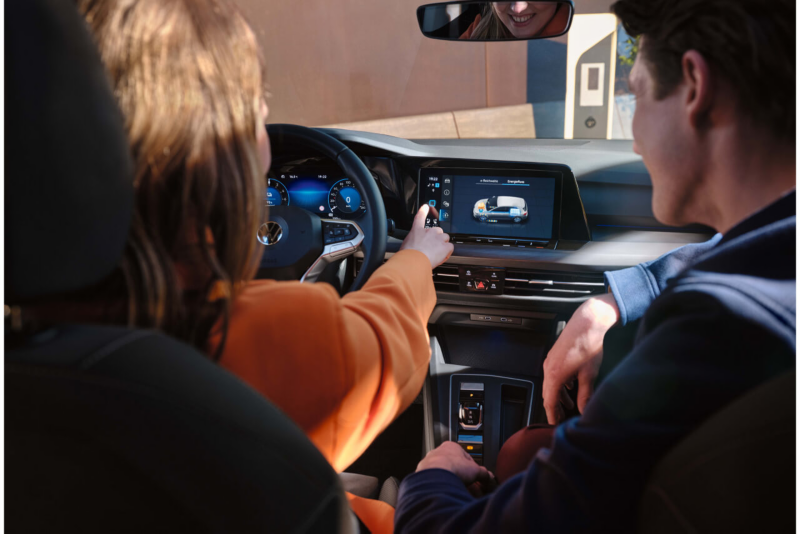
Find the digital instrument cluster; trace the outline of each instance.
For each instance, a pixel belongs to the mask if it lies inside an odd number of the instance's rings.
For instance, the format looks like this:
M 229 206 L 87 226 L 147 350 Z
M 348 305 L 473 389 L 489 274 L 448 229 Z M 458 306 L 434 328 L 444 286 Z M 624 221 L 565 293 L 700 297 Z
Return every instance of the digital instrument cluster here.
M 268 176 L 268 182 L 265 197 L 267 206 L 289 205 L 301 207 L 324 218 L 334 218 L 354 220 L 360 218 L 366 212 L 366 204 L 358 187 L 354 181 L 346 177 L 325 173 L 300 172 L 296 173 L 283 173 Z

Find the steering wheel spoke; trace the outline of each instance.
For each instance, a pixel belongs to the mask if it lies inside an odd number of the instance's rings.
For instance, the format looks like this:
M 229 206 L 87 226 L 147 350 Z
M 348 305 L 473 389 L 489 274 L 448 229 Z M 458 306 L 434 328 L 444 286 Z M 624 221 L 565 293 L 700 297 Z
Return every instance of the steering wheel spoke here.
M 355 253 L 364 241 L 365 234 L 355 222 L 342 220 L 322 219 L 322 229 L 324 244 L 323 252 L 301 278 L 300 282 L 316 282 L 328 264 L 345 258 Z
M 347 291 L 359 290 L 370 276 L 384 262 L 387 234 L 386 212 L 377 182 L 362 160 L 342 142 L 324 131 L 295 125 L 269 124 L 267 128 L 273 155 L 273 162 L 305 154 L 321 155 L 337 165 L 342 173 L 358 187 L 364 207 L 358 216 L 359 224 L 346 220 L 319 219 L 319 215 L 295 206 L 287 204 L 268 207 L 268 218 L 257 237 L 263 249 L 257 277 L 278 280 L 299 280 L 303 282 L 320 281 L 327 265 L 352 255 L 357 250 L 363 252 L 364 260 Z

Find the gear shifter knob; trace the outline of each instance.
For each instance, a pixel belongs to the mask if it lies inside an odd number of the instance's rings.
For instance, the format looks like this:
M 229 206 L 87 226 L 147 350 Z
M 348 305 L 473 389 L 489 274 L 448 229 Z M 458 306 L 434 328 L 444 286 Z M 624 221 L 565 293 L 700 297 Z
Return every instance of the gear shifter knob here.
M 477 401 L 461 402 L 459 408 L 459 422 L 461 427 L 466 430 L 478 430 L 482 427 L 483 421 L 483 403 Z

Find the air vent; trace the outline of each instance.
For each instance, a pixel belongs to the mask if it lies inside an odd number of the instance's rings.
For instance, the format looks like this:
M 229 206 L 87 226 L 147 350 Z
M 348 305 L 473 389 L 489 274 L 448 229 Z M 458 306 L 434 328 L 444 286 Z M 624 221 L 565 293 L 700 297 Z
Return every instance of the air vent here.
M 444 264 L 437 267 L 433 271 L 433 275 L 434 285 L 437 291 L 448 292 L 459 292 L 459 277 L 458 266 Z
M 459 280 L 458 267 L 444 264 L 438 267 L 433 270 L 433 277 L 434 285 L 437 291 L 448 292 L 459 292 Z M 357 275 L 363 263 L 363 258 L 356 258 L 354 275 Z
M 536 271 L 507 270 L 505 274 L 505 285 L 504 294 L 520 296 L 540 296 L 560 298 L 572 298 L 585 297 L 605 293 L 604 279 L 602 273 L 592 274 L 573 274 L 558 272 Z

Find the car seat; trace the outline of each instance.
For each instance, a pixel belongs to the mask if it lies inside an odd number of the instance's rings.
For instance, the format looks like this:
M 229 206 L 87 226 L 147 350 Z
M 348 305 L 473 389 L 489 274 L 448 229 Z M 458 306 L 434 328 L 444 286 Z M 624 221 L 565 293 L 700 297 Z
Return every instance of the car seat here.
M 678 533 L 740 533 L 763 532 L 778 533 L 795 531 L 795 444 L 796 438 L 795 371 L 791 371 L 755 388 L 710 417 L 666 454 L 653 469 L 640 502 L 638 532 L 645 534 Z M 604 336 L 603 363 L 598 379 L 602 379 L 632 350 L 640 321 L 614 328 Z
M 5 5 L 6 26 L 5 331 L 5 532 L 354 532 L 359 530 L 335 472 L 298 427 L 256 392 L 188 346 L 157 332 L 87 324 L 35 324 L 29 311 L 48 303 L 66 311 L 75 292 L 91 287 L 108 277 L 120 260 L 126 242 L 133 205 L 132 167 L 119 113 L 104 70 L 85 24 L 72 2 L 61 0 L 9 0 Z
M 786 533 L 795 532 L 796 479 L 795 475 L 796 435 L 795 391 L 796 373 L 792 371 L 759 386 L 711 417 L 667 454 L 655 468 L 646 487 L 641 504 L 639 531 L 647 534 L 676 533 Z

